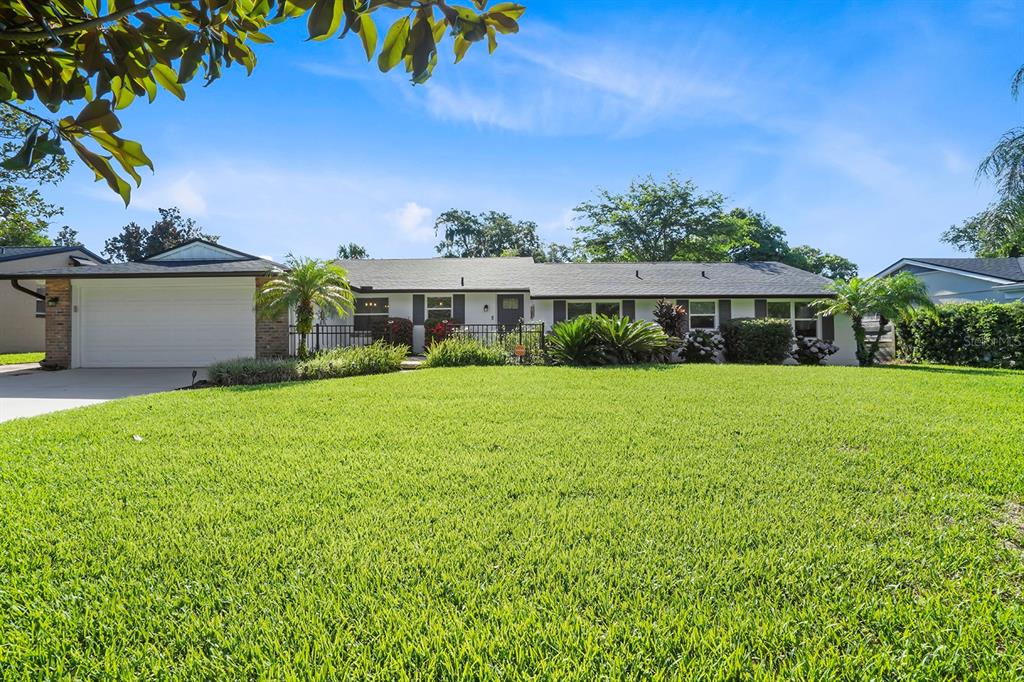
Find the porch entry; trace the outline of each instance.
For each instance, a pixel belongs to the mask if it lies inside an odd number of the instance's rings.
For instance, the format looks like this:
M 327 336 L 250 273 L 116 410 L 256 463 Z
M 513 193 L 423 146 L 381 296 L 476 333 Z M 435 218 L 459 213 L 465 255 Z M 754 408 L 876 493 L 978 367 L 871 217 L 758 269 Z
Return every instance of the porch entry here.
M 497 297 L 497 322 L 506 328 L 517 325 L 523 320 L 524 314 L 524 295 L 520 294 L 506 295 L 508 294 L 499 294 Z

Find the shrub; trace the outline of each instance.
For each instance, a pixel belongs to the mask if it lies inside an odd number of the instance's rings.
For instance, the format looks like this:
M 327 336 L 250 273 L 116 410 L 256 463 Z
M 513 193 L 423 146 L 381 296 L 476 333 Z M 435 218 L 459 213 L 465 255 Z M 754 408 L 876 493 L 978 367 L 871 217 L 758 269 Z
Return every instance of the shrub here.
M 838 352 L 838 346 L 830 342 L 820 339 L 812 337 L 797 337 L 790 354 L 792 358 L 802 365 L 818 365 L 823 363 L 826 358 Z
M 455 335 L 442 340 L 434 342 L 427 350 L 424 367 L 450 367 L 480 365 L 504 365 L 508 360 L 508 355 L 500 345 L 487 345 L 474 338 L 459 335 Z
M 431 318 L 427 318 L 424 323 L 425 333 L 425 345 L 428 349 L 434 343 L 448 338 L 454 330 L 458 327 L 457 323 L 447 319 Z
M 1024 301 L 1008 304 L 980 303 L 940 304 L 933 311 L 917 310 L 896 323 L 897 351 L 900 358 L 912 362 L 924 362 L 985 367 L 1024 368 Z
M 251 385 L 292 381 L 298 379 L 297 360 L 289 358 L 241 358 L 214 363 L 207 370 L 208 379 L 210 383 L 221 386 L 244 385 Z
M 667 349 L 669 345 L 669 336 L 655 323 L 639 320 L 632 321 L 627 317 L 594 316 L 590 318 L 594 333 L 599 343 L 604 349 L 607 356 L 619 364 L 631 364 L 639 362 L 650 362 L 654 357 Z
M 323 352 L 298 363 L 297 370 L 300 379 L 321 379 L 386 373 L 398 371 L 409 350 L 409 346 L 388 344 L 382 341 L 377 341 L 367 346 L 338 348 Z
M 732 362 L 760 364 L 781 364 L 789 355 L 793 342 L 793 331 L 788 321 L 771 318 L 737 318 L 722 323 L 719 330 L 723 338 L 726 359 Z
M 686 313 L 686 309 L 682 306 L 676 305 L 665 299 L 660 299 L 656 304 L 654 311 L 654 317 L 665 333 L 671 337 L 683 338 L 684 334 L 684 324 Z
M 376 319 L 370 324 L 371 336 L 374 341 L 382 340 L 391 344 L 411 347 L 413 343 L 413 325 L 410 319 L 389 317 L 381 319 Z
M 547 339 L 548 355 L 555 364 L 584 366 L 607 364 L 608 360 L 605 351 L 596 334 L 591 316 L 582 316 L 554 325 Z
M 698 329 L 687 332 L 682 340 L 681 357 L 688 363 L 715 362 L 717 355 L 724 350 L 724 343 L 722 335 L 714 330 Z

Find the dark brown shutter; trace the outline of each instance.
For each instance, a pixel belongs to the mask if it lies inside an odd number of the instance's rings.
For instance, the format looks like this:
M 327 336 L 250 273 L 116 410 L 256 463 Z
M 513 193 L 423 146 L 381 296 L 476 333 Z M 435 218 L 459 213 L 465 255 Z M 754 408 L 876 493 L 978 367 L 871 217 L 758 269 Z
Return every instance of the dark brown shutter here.
M 689 331 L 689 299 L 676 299 L 676 306 L 681 306 L 685 309 L 685 313 L 683 319 L 683 332 L 685 333 Z
M 566 320 L 566 300 L 553 300 L 553 321 L 555 324 Z
M 822 316 L 821 319 L 822 338 L 824 341 L 833 342 L 835 339 L 835 320 L 833 316 Z
M 629 317 L 631 320 L 636 318 L 635 307 L 635 300 L 623 300 L 621 304 L 621 313 L 623 317 Z
M 720 299 L 718 302 L 719 326 L 723 323 L 731 320 L 731 299 Z
M 754 304 L 754 314 L 755 318 L 763 318 L 767 317 L 767 299 L 755 299 Z
M 413 325 L 422 325 L 425 321 L 425 296 L 421 294 L 413 294 Z
M 465 323 L 465 294 L 453 294 L 453 320 L 458 323 L 462 324 Z

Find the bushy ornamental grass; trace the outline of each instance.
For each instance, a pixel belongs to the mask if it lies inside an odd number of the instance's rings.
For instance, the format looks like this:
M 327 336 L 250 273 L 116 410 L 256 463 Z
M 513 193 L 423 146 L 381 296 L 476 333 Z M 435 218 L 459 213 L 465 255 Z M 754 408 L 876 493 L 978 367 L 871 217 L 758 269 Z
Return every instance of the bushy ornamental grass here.
M 20 353 L 0 354 L 0 366 L 7 365 L 20 364 L 37 363 L 42 361 L 45 357 L 45 353 L 39 352 L 29 352 L 27 353 Z
M 725 356 L 729 362 L 756 364 L 781 364 L 788 358 L 792 348 L 794 337 L 790 321 L 772 318 L 735 318 L 721 324 L 719 330 L 723 340 Z
M 207 373 L 208 379 L 211 383 L 222 386 L 249 385 L 276 383 L 295 380 L 299 378 L 298 371 L 298 361 L 291 358 L 240 358 L 215 363 L 208 367 Z
M 303 379 L 324 379 L 398 372 L 401 368 L 401 364 L 408 355 L 409 347 L 401 345 L 392 345 L 382 341 L 377 341 L 367 346 L 339 348 L 325 351 L 300 362 L 298 366 L 298 378 Z
M 1024 495 L 1024 399 L 1019 372 L 911 367 L 863 368 L 683 365 L 636 368 L 459 368 L 263 387 L 172 392 L 0 424 L 0 676 L 15 679 L 487 679 L 1019 679 L 1024 671 L 1024 543 L 1020 504 Z
M 914 362 L 925 362 L 986 367 L 996 367 L 1024 369 L 1024 301 L 1007 304 L 981 303 L 944 304 L 932 310 L 916 310 L 907 319 L 896 323 L 897 346 L 900 358 Z
M 435 341 L 427 350 L 423 367 L 489 366 L 506 364 L 509 360 L 509 355 L 501 345 L 487 345 L 476 339 L 470 337 L 454 335 L 439 341 Z

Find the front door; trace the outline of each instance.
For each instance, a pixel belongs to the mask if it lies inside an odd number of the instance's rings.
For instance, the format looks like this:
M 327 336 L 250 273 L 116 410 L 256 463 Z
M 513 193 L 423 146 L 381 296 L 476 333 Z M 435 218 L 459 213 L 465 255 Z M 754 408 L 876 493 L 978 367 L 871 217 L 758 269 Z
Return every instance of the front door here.
M 524 314 L 524 297 L 521 293 L 516 295 L 497 295 L 497 301 L 498 313 L 497 322 L 506 327 L 517 325 L 522 321 Z

